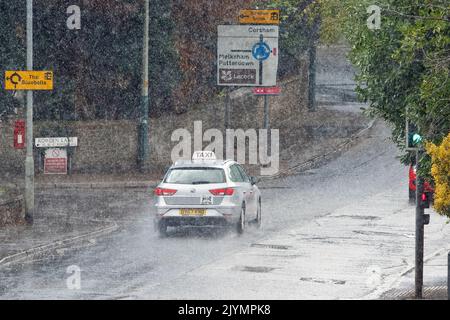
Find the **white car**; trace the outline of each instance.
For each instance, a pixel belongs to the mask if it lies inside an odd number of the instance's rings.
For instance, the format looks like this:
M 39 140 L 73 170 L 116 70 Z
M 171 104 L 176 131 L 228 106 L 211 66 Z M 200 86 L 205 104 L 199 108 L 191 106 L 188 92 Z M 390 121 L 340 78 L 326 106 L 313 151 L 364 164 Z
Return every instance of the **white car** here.
M 212 156 L 202 157 L 196 157 L 192 160 L 178 161 L 169 168 L 162 181 L 154 191 L 156 198 L 155 204 L 156 210 L 155 224 L 161 236 L 167 235 L 167 227 L 191 225 L 195 226 L 218 225 L 224 226 L 229 225 L 235 225 L 238 233 L 243 233 L 249 220 L 255 220 L 257 227 L 261 226 L 261 194 L 256 184 L 256 178 L 248 176 L 243 169 L 237 162 L 230 160 L 215 160 L 212 152 Z

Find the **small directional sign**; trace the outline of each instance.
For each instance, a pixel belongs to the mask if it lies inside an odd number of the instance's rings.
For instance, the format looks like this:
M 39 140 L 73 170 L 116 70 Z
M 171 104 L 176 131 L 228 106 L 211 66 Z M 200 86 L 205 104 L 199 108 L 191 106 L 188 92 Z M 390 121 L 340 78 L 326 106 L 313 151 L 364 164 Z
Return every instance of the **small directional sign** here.
M 20 90 L 53 90 L 53 71 L 5 71 L 5 90 L 11 90 L 15 91 Z
M 254 87 L 253 90 L 252 89 L 254 95 L 279 95 L 281 92 L 281 88 L 277 86 L 275 87 Z
M 280 15 L 279 10 L 240 10 L 239 23 L 244 24 L 279 24 L 280 20 Z

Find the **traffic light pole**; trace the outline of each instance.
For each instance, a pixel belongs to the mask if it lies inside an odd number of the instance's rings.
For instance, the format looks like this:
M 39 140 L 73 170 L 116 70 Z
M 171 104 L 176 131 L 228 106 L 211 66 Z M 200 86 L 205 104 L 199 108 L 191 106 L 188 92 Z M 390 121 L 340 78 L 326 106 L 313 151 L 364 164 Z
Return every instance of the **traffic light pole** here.
M 28 223 L 32 223 L 33 221 L 35 197 L 34 196 L 34 170 L 33 147 L 33 91 L 28 89 L 27 94 L 26 126 L 26 148 L 25 171 L 25 218 Z M 27 24 L 26 22 L 27 30 L 26 38 L 27 42 L 27 70 L 33 70 L 33 0 L 27 0 Z
M 415 226 L 416 230 L 415 235 L 415 295 L 416 299 L 422 299 L 423 295 L 423 268 L 424 246 L 424 210 L 422 206 L 421 207 L 422 199 L 421 199 L 423 192 L 424 180 L 420 173 L 420 163 L 421 155 L 422 151 L 418 150 L 416 152 L 416 209 Z

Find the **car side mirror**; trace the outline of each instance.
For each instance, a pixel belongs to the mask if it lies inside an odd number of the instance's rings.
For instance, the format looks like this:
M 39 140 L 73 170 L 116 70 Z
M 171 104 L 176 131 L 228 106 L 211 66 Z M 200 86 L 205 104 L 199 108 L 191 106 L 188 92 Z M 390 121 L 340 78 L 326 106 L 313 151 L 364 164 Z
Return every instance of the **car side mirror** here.
M 254 185 L 259 181 L 259 179 L 253 176 L 251 176 L 250 179 L 251 184 Z

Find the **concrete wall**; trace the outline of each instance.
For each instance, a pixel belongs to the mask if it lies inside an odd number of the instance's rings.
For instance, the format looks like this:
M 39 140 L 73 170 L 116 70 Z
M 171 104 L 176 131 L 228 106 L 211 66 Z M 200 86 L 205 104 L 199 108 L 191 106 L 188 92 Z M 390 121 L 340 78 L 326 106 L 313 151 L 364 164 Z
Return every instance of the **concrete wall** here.
M 0 227 L 8 225 L 16 225 L 24 222 L 24 201 L 22 196 L 16 195 L 4 195 L 4 196 L 0 194 Z

